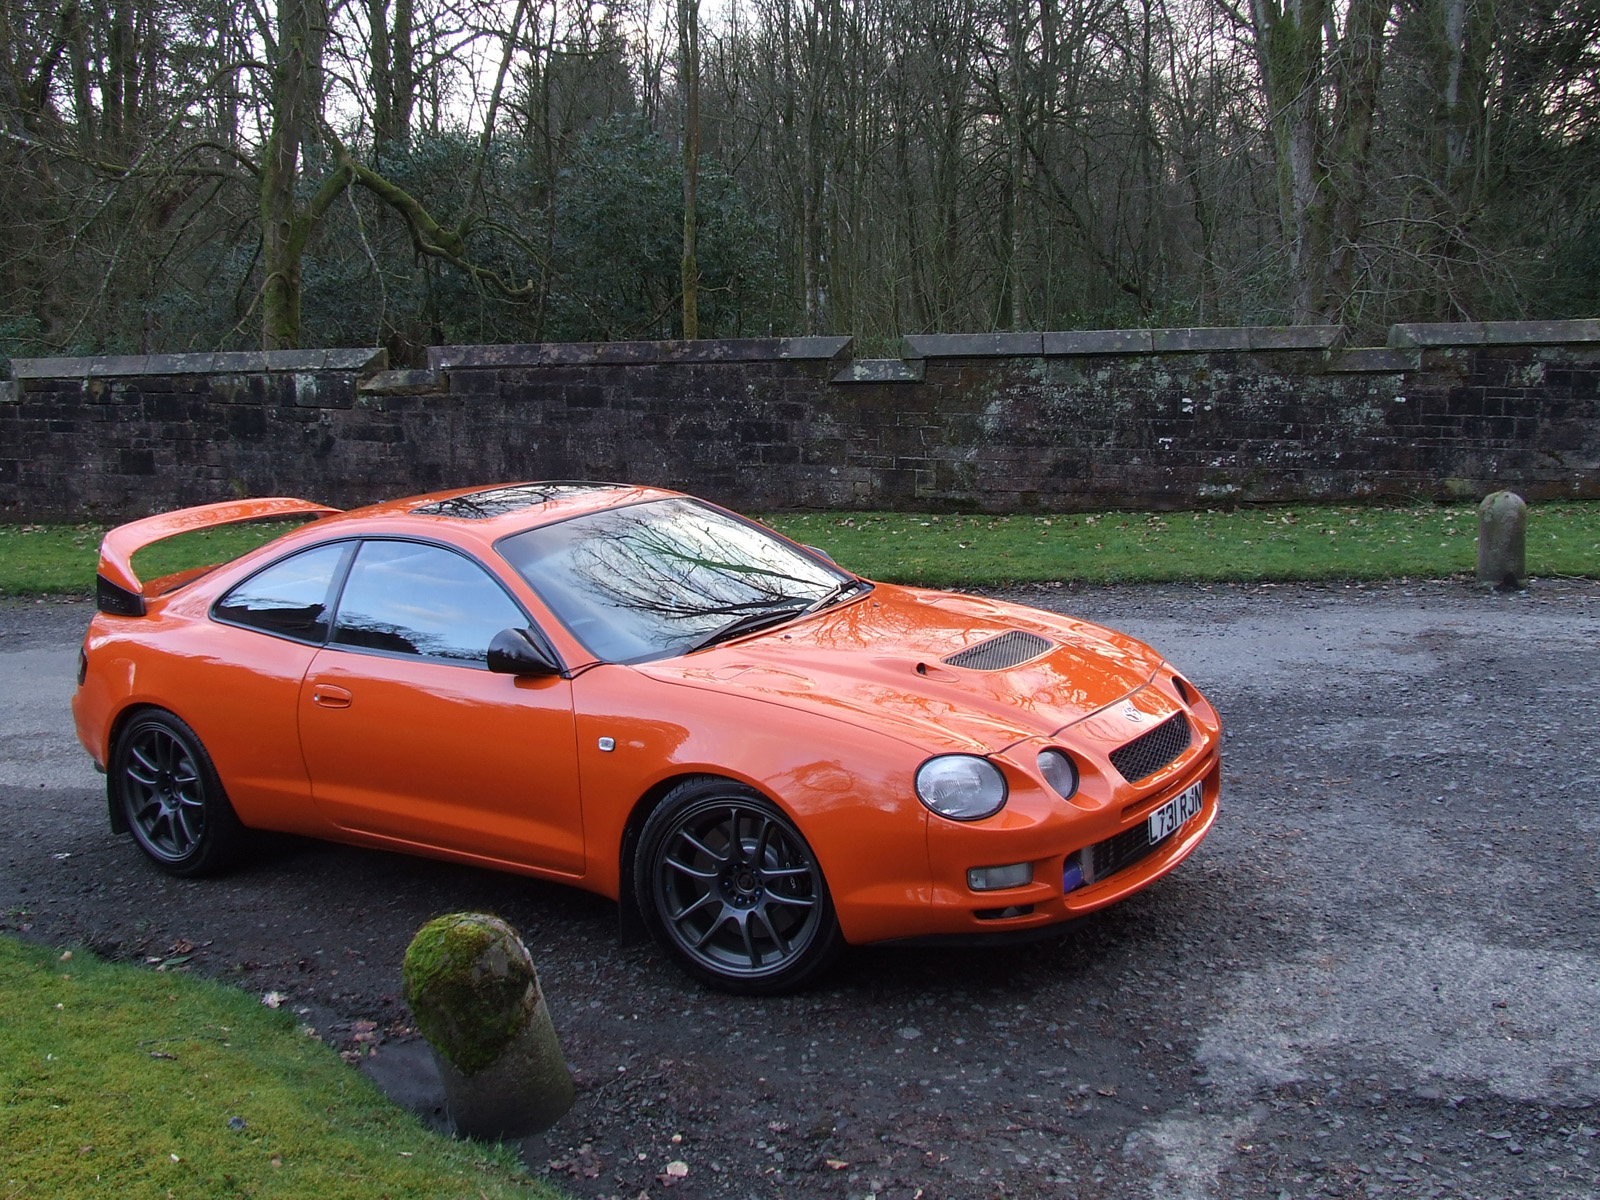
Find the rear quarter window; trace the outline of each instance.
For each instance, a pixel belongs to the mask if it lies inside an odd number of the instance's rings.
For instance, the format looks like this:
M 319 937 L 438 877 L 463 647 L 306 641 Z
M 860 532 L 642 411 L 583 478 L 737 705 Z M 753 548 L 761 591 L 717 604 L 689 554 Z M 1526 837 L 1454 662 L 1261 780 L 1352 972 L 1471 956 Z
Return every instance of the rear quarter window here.
M 276 562 L 237 585 L 214 604 L 212 612 L 215 619 L 278 636 L 314 643 L 326 641 L 334 590 L 352 546 L 343 542 L 317 546 Z

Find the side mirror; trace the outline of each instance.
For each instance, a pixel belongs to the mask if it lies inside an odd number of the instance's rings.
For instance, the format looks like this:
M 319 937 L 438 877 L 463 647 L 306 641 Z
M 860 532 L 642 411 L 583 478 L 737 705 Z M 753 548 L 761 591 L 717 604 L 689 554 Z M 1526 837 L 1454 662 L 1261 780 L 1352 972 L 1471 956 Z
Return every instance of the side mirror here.
M 831 564 L 838 565 L 831 555 L 817 546 L 806 544 L 804 548 Z
M 563 670 L 554 652 L 537 631 L 529 629 L 506 628 L 494 636 L 487 651 L 487 667 L 492 672 L 518 676 L 542 676 L 561 675 Z

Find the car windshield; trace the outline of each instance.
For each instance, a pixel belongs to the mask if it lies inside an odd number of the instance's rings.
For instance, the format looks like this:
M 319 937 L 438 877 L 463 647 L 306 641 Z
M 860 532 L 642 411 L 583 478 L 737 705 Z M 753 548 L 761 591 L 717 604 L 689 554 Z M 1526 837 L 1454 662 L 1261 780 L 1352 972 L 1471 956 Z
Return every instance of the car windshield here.
M 775 623 L 849 594 L 853 579 L 761 529 L 688 499 L 673 498 L 594 512 L 501 539 L 498 550 L 591 653 L 606 661 L 629 662 L 682 654 L 725 636 Z

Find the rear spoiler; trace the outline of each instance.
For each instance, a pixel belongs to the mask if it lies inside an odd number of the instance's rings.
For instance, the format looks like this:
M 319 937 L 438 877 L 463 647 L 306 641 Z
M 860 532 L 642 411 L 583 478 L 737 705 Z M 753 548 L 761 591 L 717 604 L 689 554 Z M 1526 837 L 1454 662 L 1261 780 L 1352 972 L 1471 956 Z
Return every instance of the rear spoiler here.
M 237 523 L 300 515 L 319 517 L 338 514 L 341 510 L 294 498 L 269 497 L 198 506 L 160 514 L 125 524 L 108 531 L 101 544 L 97 576 L 97 605 L 101 612 L 123 616 L 143 616 L 146 610 L 142 583 L 132 568 L 132 556 L 142 548 L 169 537 Z

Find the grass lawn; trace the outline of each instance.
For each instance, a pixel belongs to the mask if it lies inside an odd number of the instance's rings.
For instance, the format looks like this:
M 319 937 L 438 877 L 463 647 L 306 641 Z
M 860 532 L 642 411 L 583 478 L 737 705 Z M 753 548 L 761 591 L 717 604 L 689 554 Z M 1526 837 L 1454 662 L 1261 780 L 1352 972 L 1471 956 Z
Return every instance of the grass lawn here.
M 0 1197 L 11 1198 L 144 1197 L 420 1198 L 440 1200 L 559 1195 L 524 1174 L 512 1150 L 442 1138 L 384 1099 L 370 1082 L 296 1024 L 287 1013 L 268 1010 L 251 994 L 198 978 L 106 963 L 80 950 L 64 961 L 61 952 L 0 937 L 0 1080 L 7 1098 L 0 1110 Z
M 844 567 L 872 578 L 937 586 L 964 586 L 1043 581 L 1123 582 L 1435 578 L 1476 571 L 1476 507 L 1423 507 L 1401 508 L 1299 506 L 1225 511 L 1083 514 L 1003 517 L 880 513 L 799 514 L 770 517 L 771 524 L 792 538 L 824 549 Z M 1600 577 L 1600 503 L 1541 504 L 1530 509 L 1527 549 L 1530 574 Z
M 99 542 L 107 526 L 85 525 L 0 525 L 0 595 L 93 594 Z M 135 567 L 146 581 L 193 566 L 227 561 L 289 530 L 293 523 L 259 522 L 169 538 L 135 555 Z
M 1300 506 L 1222 511 L 1081 514 L 1001 517 L 872 512 L 777 514 L 764 518 L 774 529 L 829 552 L 840 564 L 871 579 L 937 586 L 969 586 L 1046 581 L 1118 582 L 1436 578 L 1475 570 L 1476 508 L 1471 506 L 1401 508 Z M 0 526 L 0 595 L 91 593 L 101 526 Z M 1527 564 L 1532 575 L 1600 577 L 1600 502 L 1540 504 L 1530 510 Z M 193 565 L 227 560 L 283 532 L 282 524 L 255 524 L 172 538 L 142 551 L 134 563 L 146 580 Z

